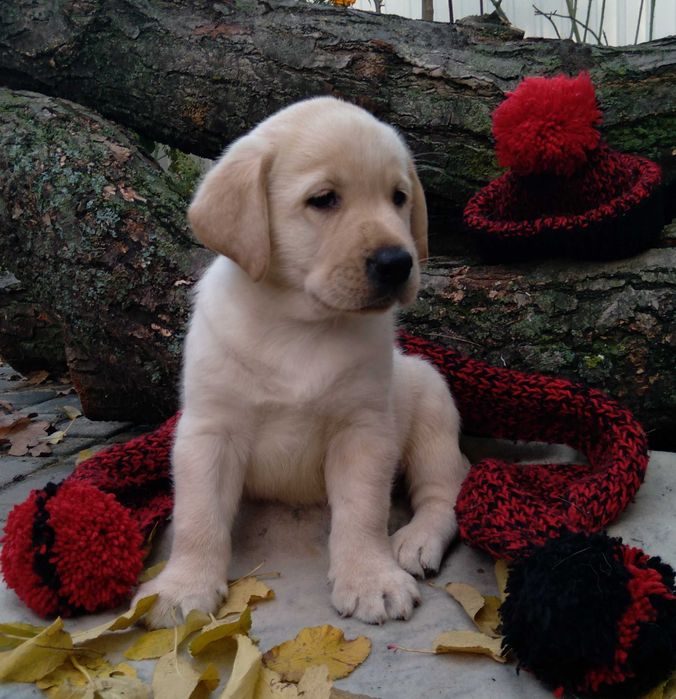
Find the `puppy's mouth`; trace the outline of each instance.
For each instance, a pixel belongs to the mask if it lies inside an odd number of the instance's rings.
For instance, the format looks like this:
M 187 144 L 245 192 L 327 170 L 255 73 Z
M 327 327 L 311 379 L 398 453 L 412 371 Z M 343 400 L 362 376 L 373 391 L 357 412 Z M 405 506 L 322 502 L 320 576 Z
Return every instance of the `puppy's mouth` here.
M 381 296 L 374 299 L 370 299 L 366 302 L 362 304 L 356 303 L 348 303 L 332 302 L 325 299 L 313 292 L 309 293 L 313 300 L 325 309 L 334 312 L 363 314 L 383 312 L 389 309 L 400 300 L 394 295 L 389 294 L 385 296 Z

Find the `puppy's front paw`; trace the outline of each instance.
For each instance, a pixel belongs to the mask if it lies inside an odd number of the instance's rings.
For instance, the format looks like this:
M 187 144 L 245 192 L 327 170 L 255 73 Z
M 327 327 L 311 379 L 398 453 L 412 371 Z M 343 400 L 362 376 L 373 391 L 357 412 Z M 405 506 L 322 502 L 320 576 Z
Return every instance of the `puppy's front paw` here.
M 221 601 L 227 597 L 228 589 L 226 581 L 204 575 L 200 575 L 198 571 L 167 567 L 158 577 L 143 584 L 137 592 L 133 601 L 134 605 L 139 599 L 158 593 L 158 599 L 143 620 L 144 625 L 151 628 L 173 627 L 183 622 L 191 610 L 196 609 L 206 613 L 214 613 Z
M 381 561 L 366 561 L 357 566 L 341 566 L 341 571 L 335 575 L 332 596 L 332 604 L 342 616 L 354 616 L 368 623 L 381 624 L 388 619 L 408 619 L 411 615 L 414 607 L 420 603 L 420 596 L 417 583 L 410 575 L 399 567 L 394 560 L 385 559 Z
M 394 554 L 401 567 L 416 577 L 423 578 L 438 571 L 445 552 L 448 546 L 457 533 L 457 524 L 454 517 L 444 517 L 442 521 L 432 521 L 428 518 L 415 515 L 411 522 L 400 529 L 391 537 L 391 541 Z

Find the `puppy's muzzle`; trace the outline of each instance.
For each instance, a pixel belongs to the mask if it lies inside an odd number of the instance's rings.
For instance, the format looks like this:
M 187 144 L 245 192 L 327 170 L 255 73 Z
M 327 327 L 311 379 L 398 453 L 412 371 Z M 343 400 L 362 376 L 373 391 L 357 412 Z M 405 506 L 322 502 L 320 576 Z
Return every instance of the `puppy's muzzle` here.
M 390 294 L 399 290 L 409 279 L 413 263 L 412 257 L 405 249 L 395 246 L 389 246 L 376 249 L 366 260 L 366 272 L 368 280 L 381 293 Z

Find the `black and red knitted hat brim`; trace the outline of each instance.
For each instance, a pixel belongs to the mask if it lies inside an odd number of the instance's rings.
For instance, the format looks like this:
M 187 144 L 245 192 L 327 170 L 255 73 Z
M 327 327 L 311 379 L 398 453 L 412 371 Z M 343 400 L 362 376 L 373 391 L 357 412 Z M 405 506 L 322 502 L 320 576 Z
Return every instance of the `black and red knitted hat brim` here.
M 612 522 L 632 500 L 643 479 L 648 460 L 645 434 L 630 412 L 600 392 L 569 381 L 492 366 L 420 338 L 401 333 L 399 343 L 405 352 L 421 356 L 432 362 L 445 377 L 457 403 L 466 433 L 492 437 L 568 444 L 585 454 L 588 464 L 519 466 L 490 458 L 472 466 L 458 497 L 456 511 L 462 539 L 498 557 L 510 559 L 557 535 L 563 527 L 573 531 L 596 532 Z M 26 501 L 14 507 L 7 521 L 0 560 L 5 581 L 29 607 L 42 616 L 70 615 L 110 608 L 128 599 L 143 565 L 149 533 L 168 519 L 172 505 L 170 458 L 177 415 L 151 433 L 106 450 L 81 463 L 63 483 L 32 492 Z
M 484 255 L 493 260 L 516 260 L 555 254 L 590 260 L 606 260 L 630 256 L 648 247 L 657 237 L 664 226 L 664 208 L 660 166 L 644 157 L 613 152 L 613 158 L 627 171 L 636 171 L 636 176 L 630 187 L 619 195 L 583 213 L 560 215 L 543 215 L 519 220 L 505 217 L 503 213 L 513 203 L 515 209 L 522 203 L 510 201 L 518 190 L 521 197 L 524 193 L 512 185 L 518 177 L 512 172 L 506 172 L 471 197 L 464 211 L 464 227 L 476 238 Z

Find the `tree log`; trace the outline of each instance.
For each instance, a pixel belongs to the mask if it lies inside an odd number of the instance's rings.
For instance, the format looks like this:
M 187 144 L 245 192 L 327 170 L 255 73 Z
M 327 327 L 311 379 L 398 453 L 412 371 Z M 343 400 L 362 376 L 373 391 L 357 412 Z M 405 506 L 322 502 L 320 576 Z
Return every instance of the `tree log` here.
M 177 408 L 177 380 L 184 326 L 189 313 L 188 293 L 209 254 L 192 239 L 185 220 L 186 199 L 180 184 L 140 150 L 135 136 L 75 104 L 30 93 L 0 90 L 0 261 L 21 280 L 27 296 L 21 302 L 40 309 L 59 324 L 70 373 L 88 418 L 154 421 L 172 413 Z M 24 356 L 34 347 L 17 333 L 16 341 Z M 53 356 L 58 358 L 60 347 L 55 347 Z M 12 337 L 6 333 L 4 339 L 8 345 Z
M 152 421 L 175 411 L 182 341 L 190 302 L 190 289 L 210 255 L 194 243 L 186 227 L 184 213 L 187 200 L 177 183 L 140 150 L 133 135 L 75 104 L 30 93 L 0 90 L 0 258 L 22 281 L 31 301 L 61 324 L 70 369 L 88 417 Z M 676 389 L 674 382 L 676 255 L 676 226 L 670 226 L 656 248 L 632 259 L 601 264 L 552 261 L 528 265 L 488 266 L 471 257 L 431 259 L 418 303 L 402 314 L 407 328 L 501 365 L 565 375 L 588 382 L 629 403 L 650 430 L 653 446 L 676 449 Z
M 438 238 L 452 237 L 457 227 L 449 220 L 464 204 L 471 193 L 498 174 L 490 134 L 490 113 L 524 75 L 590 70 L 605 117 L 604 134 L 613 146 L 657 159 L 667 166 L 670 182 L 674 175 L 673 134 L 676 130 L 676 37 L 623 48 L 583 45 L 558 40 L 490 41 L 466 27 L 279 0 L 171 3 L 154 0 L 15 0 L 0 4 L 0 68 L 8 85 L 65 97 L 89 106 L 146 136 L 210 158 L 216 156 L 228 142 L 277 109 L 302 97 L 330 93 L 355 101 L 402 130 L 417 156 L 429 199 L 433 230 Z M 448 241 L 431 241 L 438 252 Z

